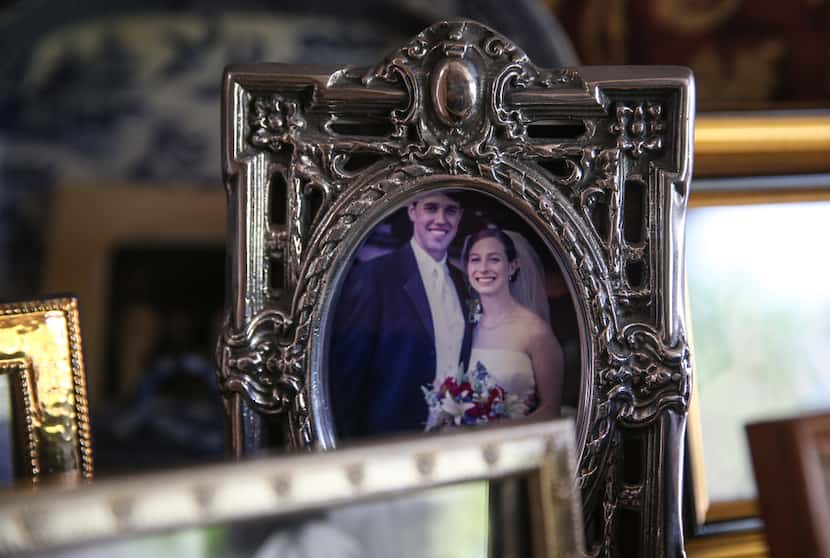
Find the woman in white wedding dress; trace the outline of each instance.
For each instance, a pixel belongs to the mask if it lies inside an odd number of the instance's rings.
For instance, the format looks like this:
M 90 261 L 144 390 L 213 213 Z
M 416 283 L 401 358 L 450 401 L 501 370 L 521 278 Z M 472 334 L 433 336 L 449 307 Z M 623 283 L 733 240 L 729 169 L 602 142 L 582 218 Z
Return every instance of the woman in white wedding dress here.
M 468 281 L 479 298 L 481 311 L 474 329 L 469 365 L 472 370 L 480 364 L 486 368 L 491 378 L 509 394 L 514 394 L 531 403 L 526 412 L 534 418 L 551 418 L 559 415 L 562 389 L 563 359 L 561 347 L 547 320 L 539 315 L 549 315 L 545 304 L 534 304 L 533 299 L 539 297 L 525 291 L 519 296 L 525 304 L 521 303 L 511 291 L 511 283 L 515 282 L 519 274 L 524 273 L 538 286 L 542 284 L 541 267 L 537 261 L 529 261 L 536 255 L 525 239 L 516 233 L 508 233 L 496 228 L 484 228 L 469 238 L 464 256 Z M 513 237 L 523 244 L 520 258 Z M 524 304 L 532 305 L 533 310 Z

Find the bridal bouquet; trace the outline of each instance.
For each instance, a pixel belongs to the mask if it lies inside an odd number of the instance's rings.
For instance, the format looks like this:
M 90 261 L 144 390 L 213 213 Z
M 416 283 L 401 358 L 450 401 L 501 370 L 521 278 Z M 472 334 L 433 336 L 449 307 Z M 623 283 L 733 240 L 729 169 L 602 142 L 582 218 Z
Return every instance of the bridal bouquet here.
M 516 418 L 525 416 L 528 411 L 528 402 L 513 394 L 507 394 L 503 388 L 494 382 L 486 368 L 481 362 L 477 362 L 475 368 L 465 373 L 461 366 L 455 375 L 446 377 L 441 383 L 434 387 L 423 386 L 422 390 L 429 409 L 426 431 L 437 430 L 449 426 L 477 425 L 504 418 Z

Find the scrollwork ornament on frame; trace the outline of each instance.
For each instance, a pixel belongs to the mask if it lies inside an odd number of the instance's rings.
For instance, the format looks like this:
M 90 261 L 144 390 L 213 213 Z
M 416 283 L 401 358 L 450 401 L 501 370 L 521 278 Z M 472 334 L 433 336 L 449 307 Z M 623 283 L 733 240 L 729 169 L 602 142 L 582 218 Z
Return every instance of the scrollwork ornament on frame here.
M 579 454 L 576 481 L 582 492 L 587 526 L 596 525 L 588 539 L 592 555 L 614 556 L 620 547 L 615 526 L 620 507 L 637 512 L 646 528 L 636 534 L 642 556 L 680 556 L 683 550 L 678 483 L 691 372 L 683 313 L 682 234 L 690 175 L 693 82 L 689 70 L 672 67 L 537 68 L 510 40 L 473 21 L 438 22 L 370 69 L 272 65 L 230 67 L 225 75 L 224 166 L 231 219 L 229 273 L 231 292 L 224 331 L 217 352 L 219 382 L 225 394 L 236 455 L 258 452 L 276 438 L 293 447 L 335 448 L 338 442 L 329 397 L 331 315 L 349 263 L 368 233 L 381 219 L 419 195 L 449 187 L 494 198 L 526 221 L 550 248 L 568 285 L 580 323 L 581 385 L 576 421 Z M 619 479 L 631 439 L 639 441 L 646 452 L 640 484 L 625 484 Z

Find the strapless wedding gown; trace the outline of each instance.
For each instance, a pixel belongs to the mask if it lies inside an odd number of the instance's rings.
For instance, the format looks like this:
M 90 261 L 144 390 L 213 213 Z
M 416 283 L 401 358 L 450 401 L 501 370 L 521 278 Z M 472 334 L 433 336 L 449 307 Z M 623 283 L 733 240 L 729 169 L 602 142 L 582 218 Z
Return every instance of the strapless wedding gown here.
M 527 403 L 529 413 L 536 407 L 536 386 L 532 363 L 528 355 L 521 351 L 496 348 L 473 348 L 470 357 L 470 370 L 475 370 L 479 362 L 485 367 L 491 379 L 504 390 L 507 395 L 514 395 L 521 401 Z

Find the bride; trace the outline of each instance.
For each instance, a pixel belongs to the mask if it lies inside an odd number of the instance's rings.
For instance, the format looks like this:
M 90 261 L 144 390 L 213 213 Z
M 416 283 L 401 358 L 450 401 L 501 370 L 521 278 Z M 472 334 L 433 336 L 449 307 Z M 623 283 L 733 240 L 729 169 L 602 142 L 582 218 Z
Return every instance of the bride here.
M 464 258 L 468 280 L 480 303 L 481 313 L 473 329 L 472 348 L 469 361 L 470 369 L 484 367 L 492 380 L 508 393 L 536 403 L 528 406 L 526 414 L 535 418 L 551 418 L 559 415 L 563 372 L 563 357 L 560 345 L 547 321 L 539 315 L 547 316 L 548 310 L 535 303 L 535 312 L 518 301 L 510 288 L 521 273 L 541 275 L 541 266 L 535 261 L 520 261 L 513 238 L 524 243 L 522 259 L 531 260 L 535 254 L 524 238 L 515 233 L 507 233 L 497 228 L 484 228 L 473 235 L 468 241 Z M 534 297 L 525 291 L 525 304 L 531 304 Z M 541 278 L 533 278 L 540 284 Z
M 436 379 L 432 386 L 424 386 L 423 392 L 429 410 L 426 431 L 433 431 L 455 426 L 480 424 L 504 418 L 550 418 L 559 416 L 564 365 L 561 347 L 548 322 L 549 311 L 543 285 L 542 264 L 531 245 L 520 234 L 493 228 L 483 228 L 465 242 L 463 259 L 469 284 L 475 295 L 474 304 L 478 309 L 473 320 L 471 342 L 462 358 L 458 373 Z

